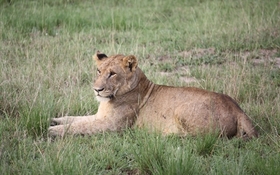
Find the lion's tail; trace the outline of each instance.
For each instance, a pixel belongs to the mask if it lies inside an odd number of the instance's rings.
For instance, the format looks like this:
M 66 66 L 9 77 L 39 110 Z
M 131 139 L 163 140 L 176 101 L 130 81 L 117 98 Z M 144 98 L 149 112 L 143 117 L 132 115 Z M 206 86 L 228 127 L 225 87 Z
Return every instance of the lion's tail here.
M 238 118 L 238 125 L 237 136 L 241 137 L 245 139 L 248 139 L 254 137 L 258 137 L 258 133 L 253 125 L 251 120 L 250 119 L 245 113 L 240 113 L 239 117 Z

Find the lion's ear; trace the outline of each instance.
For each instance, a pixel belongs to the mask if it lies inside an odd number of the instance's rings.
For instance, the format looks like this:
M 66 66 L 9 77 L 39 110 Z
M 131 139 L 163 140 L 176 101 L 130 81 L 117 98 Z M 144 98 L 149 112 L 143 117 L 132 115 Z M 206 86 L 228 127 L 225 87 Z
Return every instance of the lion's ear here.
M 99 51 L 97 51 L 96 54 L 93 55 L 93 59 L 95 60 L 97 64 L 101 61 L 106 58 L 108 58 L 108 56 L 106 54 L 102 53 Z
M 134 55 L 130 55 L 123 58 L 123 67 L 125 67 L 129 68 L 131 72 L 136 70 L 138 63 L 137 59 Z

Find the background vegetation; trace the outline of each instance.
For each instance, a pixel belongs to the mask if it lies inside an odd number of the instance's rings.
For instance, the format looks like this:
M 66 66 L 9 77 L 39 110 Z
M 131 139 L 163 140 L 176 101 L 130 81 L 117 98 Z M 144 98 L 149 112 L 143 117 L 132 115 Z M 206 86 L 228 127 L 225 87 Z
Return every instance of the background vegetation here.
M 280 143 L 279 139 L 280 123 L 280 5 L 278 0 L 263 1 L 259 0 L 179 0 L 167 1 L 94 0 L 38 0 L 0 0 L 0 145 L 0 173 L 5 174 L 211 174 L 278 174 L 280 170 Z M 46 136 L 50 118 L 65 115 L 81 115 L 94 114 L 98 106 L 92 91 L 92 85 L 95 75 L 95 66 L 91 57 L 98 49 L 110 55 L 118 53 L 136 55 L 140 61 L 140 66 L 152 82 L 161 84 L 181 86 L 194 86 L 227 94 L 235 98 L 253 121 L 260 133 L 260 137 L 246 142 L 235 138 L 230 140 L 223 138 L 218 139 L 210 135 L 194 137 L 180 138 L 175 136 L 163 137 L 159 135 L 136 130 L 128 130 L 122 133 L 104 133 L 89 137 L 69 137 L 52 141 Z

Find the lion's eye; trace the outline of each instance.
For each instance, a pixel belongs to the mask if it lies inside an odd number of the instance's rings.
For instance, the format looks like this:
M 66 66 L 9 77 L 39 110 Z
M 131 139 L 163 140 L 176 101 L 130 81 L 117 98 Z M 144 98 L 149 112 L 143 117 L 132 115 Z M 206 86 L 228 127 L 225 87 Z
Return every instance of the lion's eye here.
M 111 71 L 109 74 L 109 78 L 115 75 L 116 75 L 116 73 Z
M 101 72 L 98 68 L 97 71 L 98 75 L 102 73 Z

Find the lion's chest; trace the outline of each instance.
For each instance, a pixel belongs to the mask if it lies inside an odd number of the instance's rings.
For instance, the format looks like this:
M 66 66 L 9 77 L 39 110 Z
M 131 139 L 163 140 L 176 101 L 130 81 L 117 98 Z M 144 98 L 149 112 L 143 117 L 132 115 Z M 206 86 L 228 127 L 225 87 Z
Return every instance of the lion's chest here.
M 98 113 L 97 111 L 96 118 L 99 119 L 104 119 L 109 118 L 114 116 L 114 114 L 113 105 L 107 102 L 101 102 L 98 108 Z

